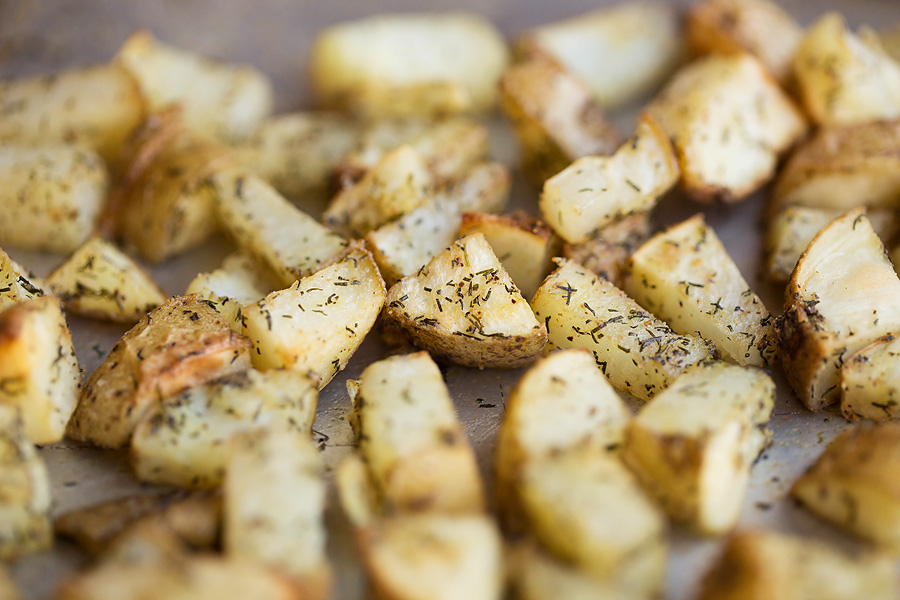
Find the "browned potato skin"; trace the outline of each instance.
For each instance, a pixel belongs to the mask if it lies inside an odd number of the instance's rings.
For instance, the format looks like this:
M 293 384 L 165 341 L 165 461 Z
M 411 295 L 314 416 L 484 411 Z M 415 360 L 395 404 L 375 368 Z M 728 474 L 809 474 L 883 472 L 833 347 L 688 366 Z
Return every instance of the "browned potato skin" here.
M 67 433 L 72 438 L 109 448 L 120 448 L 127 444 L 134 428 L 151 407 L 161 398 L 226 375 L 248 369 L 250 365 L 250 341 L 234 332 L 226 320 L 218 314 L 212 306 L 198 295 L 174 297 L 146 316 L 119 341 L 106 359 L 85 383 L 80 401 L 69 423 Z
M 579 264 L 620 288 L 624 287 L 625 267 L 629 257 L 651 236 L 650 212 L 642 212 L 628 215 L 600 230 L 588 241 L 577 244 L 564 243 L 561 256 Z

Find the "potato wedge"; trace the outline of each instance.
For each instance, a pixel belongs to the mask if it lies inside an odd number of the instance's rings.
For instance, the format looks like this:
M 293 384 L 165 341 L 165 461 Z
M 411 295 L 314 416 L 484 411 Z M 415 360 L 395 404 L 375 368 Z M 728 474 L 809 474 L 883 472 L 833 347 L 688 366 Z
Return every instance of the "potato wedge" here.
M 801 257 L 786 289 L 784 314 L 778 319 L 776 326 L 780 357 L 786 376 L 794 391 L 810 410 L 821 410 L 840 398 L 840 369 L 842 364 L 859 350 L 883 335 L 900 330 L 900 308 L 895 301 L 900 295 L 900 280 L 862 208 L 843 214 L 819 232 Z
M 900 360 L 900 342 L 896 334 L 887 334 L 852 355 L 841 367 L 841 412 L 849 420 L 855 420 L 860 418 L 881 421 L 900 419 Z
M 168 298 L 140 265 L 114 245 L 98 237 L 93 237 L 83 244 L 62 264 L 47 277 L 47 283 L 63 304 L 67 311 L 94 318 L 126 323 L 136 323 L 147 313 L 163 303 Z
M 198 488 L 216 487 L 222 483 L 229 454 L 229 444 L 237 434 L 279 425 L 309 436 L 315 416 L 318 378 L 310 374 L 284 370 L 255 371 L 251 369 L 199 385 L 165 397 L 147 412 L 135 427 L 131 442 L 131 462 L 137 478 L 148 482 Z
M 411 13 L 376 16 L 332 26 L 320 32 L 313 43 L 309 65 L 313 90 L 323 106 L 346 109 L 370 117 L 422 115 L 431 116 L 470 110 L 485 111 L 495 104 L 497 83 L 510 58 L 505 41 L 490 22 L 475 14 L 458 12 L 441 14 Z
M 425 351 L 383 359 L 368 366 L 350 392 L 354 408 L 350 419 L 359 440 L 359 450 L 378 492 L 383 510 L 389 514 L 428 511 L 456 514 L 482 512 L 484 508 L 484 494 L 473 450 L 458 420 L 448 391 L 437 366 Z
M 0 249 L 0 310 L 3 310 L 17 303 L 45 295 L 50 293 L 49 285 L 42 279 L 35 276 L 29 271 L 9 257 L 7 253 Z
M 385 322 L 403 331 L 414 344 L 429 351 L 435 358 L 466 366 L 489 367 L 514 367 L 530 362 L 541 352 L 546 342 L 546 328 L 536 320 L 530 308 L 481 233 L 457 239 L 453 245 L 434 257 L 414 275 L 403 278 L 388 291 Z
M 249 136 L 272 111 L 273 93 L 271 84 L 261 72 L 252 67 L 218 62 L 160 42 L 149 31 L 138 31 L 127 39 L 116 55 L 115 61 L 131 74 L 137 82 L 150 111 L 155 112 L 174 104 L 181 106 L 186 124 L 192 129 L 227 142 L 239 141 Z
M 105 164 L 95 152 L 80 147 L 56 145 L 37 148 L 12 145 L 0 145 L 0 203 L 4 216 L 0 223 L 0 244 L 27 249 L 66 253 L 73 251 L 90 236 L 98 222 L 105 206 L 109 183 L 109 178 Z
M 241 250 L 226 257 L 223 261 L 221 267 L 210 272 L 198 274 L 187 287 L 186 294 L 197 294 L 215 304 L 215 309 L 240 333 L 242 329 L 242 306 L 257 302 L 274 289 L 280 287 L 279 278 L 250 255 Z
M 668 388 L 654 398 L 627 427 L 622 457 L 651 495 L 655 497 L 673 519 L 705 534 L 719 534 L 730 530 L 737 522 L 749 479 L 750 467 L 771 437 L 764 427 L 771 417 L 775 398 L 775 384 L 762 370 L 742 367 L 721 362 L 715 362 L 690 368 Z
M 716 351 L 713 344 L 697 336 L 676 334 L 669 326 L 645 310 L 635 301 L 613 285 L 571 261 L 561 261 L 559 266 L 541 285 L 531 303 L 535 316 L 546 325 L 549 337 L 548 349 L 569 348 L 585 348 L 591 351 L 597 365 L 615 387 L 643 400 L 649 399 L 672 383 L 688 366 L 716 357 Z
M 564 244 L 562 250 L 563 257 L 581 265 L 620 288 L 625 286 L 625 266 L 632 253 L 651 236 L 650 212 L 637 212 L 622 217 L 595 232 L 587 241 L 576 244 Z
M 287 289 L 273 292 L 255 304 L 245 306 L 242 312 L 244 334 L 251 340 L 254 350 L 251 356 L 255 367 L 261 369 L 282 368 L 315 373 L 322 388 L 346 365 L 374 324 L 385 302 L 386 290 L 373 259 L 365 250 L 353 249 L 337 262 L 297 282 Z
M 78 405 L 68 425 L 67 434 L 71 438 L 110 448 L 118 448 L 127 445 L 134 428 L 163 398 L 225 375 L 247 370 L 250 365 L 250 341 L 236 334 L 208 302 L 195 295 L 171 298 L 146 316 L 126 333 L 84 385 Z
M 694 199 L 704 202 L 734 202 L 743 199 L 764 185 L 774 174 L 779 156 L 805 135 L 807 126 L 803 116 L 758 60 L 746 53 L 733 55 L 712 55 L 698 59 L 678 72 L 647 110 L 671 138 L 677 153 L 682 175 L 681 187 Z
M 632 254 L 628 261 L 628 276 L 625 290 L 639 303 L 671 325 L 675 331 L 685 334 L 696 333 L 714 343 L 724 359 L 743 365 L 766 366 L 775 358 L 775 342 L 772 329 L 773 319 L 757 294 L 753 292 L 713 229 L 706 224 L 702 214 L 698 214 L 655 235 Z

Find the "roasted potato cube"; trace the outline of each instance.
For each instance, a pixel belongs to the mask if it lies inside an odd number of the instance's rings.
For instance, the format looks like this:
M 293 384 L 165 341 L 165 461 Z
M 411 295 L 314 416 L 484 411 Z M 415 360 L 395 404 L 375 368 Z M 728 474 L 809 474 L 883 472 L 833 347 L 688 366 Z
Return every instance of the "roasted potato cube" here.
M 208 302 L 195 295 L 171 298 L 146 316 L 122 337 L 104 361 L 85 383 L 78 405 L 68 425 L 67 436 L 111 449 L 127 445 L 134 428 L 163 398 L 214 379 L 248 369 L 250 365 L 250 341 L 236 333 Z
M 227 464 L 230 440 L 237 434 L 275 426 L 282 426 L 309 435 L 315 415 L 318 379 L 311 374 L 282 370 L 256 371 L 252 369 L 187 389 L 162 399 L 151 411 L 147 412 L 135 428 L 131 442 L 131 459 L 136 476 L 143 481 L 187 487 L 214 487 L 221 484 Z
M 798 262 L 785 293 L 785 309 L 776 326 L 780 357 L 787 378 L 794 391 L 810 410 L 821 410 L 840 398 L 840 369 L 842 364 L 859 350 L 883 335 L 900 330 L 900 305 L 895 301 L 900 295 L 900 281 L 863 209 L 856 209 L 837 218 L 817 234 Z
M 762 370 L 714 362 L 689 369 L 641 411 L 626 429 L 623 459 L 650 493 L 656 498 L 672 518 L 706 534 L 719 534 L 730 530 L 737 522 L 749 479 L 750 468 L 769 438 L 764 426 L 770 418 L 775 401 L 775 384 Z
M 671 142 L 653 119 L 645 116 L 640 119 L 634 136 L 611 157 L 591 156 L 579 159 L 545 182 L 540 200 L 540 209 L 544 219 L 568 243 L 586 242 L 600 230 L 614 222 L 633 213 L 649 211 L 663 194 L 678 182 L 679 170 Z
M 43 145 L 64 142 L 97 151 L 108 163 L 115 163 L 126 139 L 144 118 L 145 105 L 136 82 L 126 70 L 114 63 L 67 71 L 60 73 L 0 81 L 0 141 L 25 145 Z
M 340 460 L 335 471 L 334 481 L 340 506 L 351 525 L 358 531 L 376 522 L 383 514 L 383 507 L 379 493 L 372 478 L 369 468 L 357 452 L 353 452 Z
M 874 37 L 861 38 L 848 29 L 844 19 L 839 13 L 831 12 L 824 15 L 808 28 L 793 58 L 793 69 L 804 105 L 812 120 L 821 125 L 860 123 L 900 117 L 900 65 L 890 58 Z
M 518 600 L 552 600 L 556 598 L 565 598 L 569 600 L 625 600 L 635 597 L 609 583 L 598 579 L 549 554 L 532 543 L 523 543 L 513 547 L 507 566 L 509 583 L 512 588 L 512 597 Z
M 273 103 L 271 84 L 261 72 L 251 67 L 214 61 L 160 42 L 149 31 L 138 31 L 126 40 L 116 56 L 116 61 L 135 78 L 151 112 L 155 112 L 173 104 L 181 106 L 186 124 L 200 133 L 213 136 L 223 141 L 238 141 L 250 135 L 271 112 Z
M 250 255 L 242 251 L 238 251 L 225 258 L 221 267 L 210 272 L 198 274 L 188 286 L 186 294 L 197 294 L 215 304 L 215 309 L 232 324 L 232 328 L 239 332 L 242 332 L 242 306 L 257 302 L 280 285 L 278 278 Z
M 900 341 L 895 334 L 889 334 L 879 339 L 855 353 L 841 365 L 841 410 L 846 419 L 853 420 L 861 418 L 877 421 L 894 420 L 900 418 L 900 353 Z
M 0 312 L 0 404 L 15 406 L 21 411 L 26 434 L 31 441 L 38 444 L 57 442 L 63 439 L 67 423 L 77 404 L 81 386 L 81 376 L 70 332 L 59 302 L 50 295 L 17 303 Z
M 552 60 L 544 56 L 536 55 L 511 67 L 499 82 L 503 110 L 512 122 L 522 152 L 523 172 L 534 184 L 539 185 L 578 158 L 591 155 L 612 155 L 622 141 L 615 128 L 606 119 L 601 108 L 596 103 L 586 84 Z
M 227 556 L 268 566 L 294 579 L 303 592 L 302 597 L 312 600 L 329 598 L 331 583 L 331 571 L 325 552 L 326 533 L 323 518 L 326 499 L 326 486 L 322 474 L 321 458 L 307 431 L 264 429 L 237 436 L 232 445 L 231 454 L 227 461 L 224 488 L 224 548 Z
M 666 2 L 641 0 L 621 3 L 612 7 L 592 11 L 561 21 L 540 26 L 524 33 L 518 40 L 518 51 L 526 56 L 537 54 L 548 56 L 588 85 L 599 105 L 606 108 L 624 104 L 652 91 L 682 59 L 683 53 L 679 16 L 674 6 Z
M 620 288 L 624 286 L 625 268 L 627 260 L 636 249 L 650 237 L 650 212 L 636 212 L 620 218 L 595 232 L 589 240 L 576 244 L 564 244 L 562 250 L 563 257 L 581 265 Z
M 464 175 L 437 191 L 435 196 L 438 201 L 444 199 L 458 206 L 462 212 L 479 212 L 494 213 L 502 211 L 508 201 L 512 177 L 508 168 L 501 163 L 492 161 L 485 161 L 472 166 Z
M 450 247 L 433 258 L 414 275 L 403 278 L 388 291 L 385 322 L 404 331 L 414 344 L 429 351 L 436 358 L 465 366 L 490 367 L 515 367 L 531 361 L 541 352 L 546 342 L 546 330 L 537 319 L 481 233 L 457 239 Z
M 899 587 L 893 562 L 886 556 L 869 554 L 855 558 L 818 540 L 807 539 L 766 531 L 750 531 L 736 534 L 729 540 L 724 552 L 702 583 L 700 600 L 765 600 L 775 598 L 782 600 L 800 600 L 811 598 L 826 600 L 851 600 L 859 598 L 886 600 L 897 597 Z
M 323 106 L 347 109 L 371 117 L 422 115 L 431 116 L 468 110 L 485 111 L 495 104 L 497 83 L 509 60 L 506 42 L 490 22 L 475 14 L 458 12 L 442 14 L 411 13 L 376 16 L 332 26 L 321 31 L 313 43 L 309 63 L 313 91 Z
M 35 276 L 19 264 L 10 258 L 7 253 L 0 249 L 0 310 L 3 310 L 17 303 L 47 294 L 51 290 L 45 281 Z
M 629 273 L 625 289 L 639 303 L 671 325 L 675 331 L 685 334 L 695 333 L 715 343 L 723 358 L 741 365 L 766 366 L 775 356 L 775 342 L 772 331 L 773 319 L 757 294 L 753 292 L 713 229 L 706 224 L 703 215 L 699 214 L 657 234 L 640 247 L 628 260 Z
M 281 368 L 313 372 L 320 378 L 320 387 L 324 387 L 347 363 L 374 324 L 385 302 L 386 290 L 373 259 L 369 253 L 360 249 L 353 249 L 338 262 L 300 280 L 287 289 L 273 292 L 255 304 L 245 306 L 242 312 L 244 334 L 251 339 L 254 350 L 251 356 L 255 367 L 260 369 Z
M 0 145 L 0 203 L 4 216 L 0 223 L 0 244 L 27 249 L 66 253 L 73 251 L 88 238 L 99 220 L 105 206 L 109 180 L 105 165 L 98 155 L 91 151 L 73 146 L 46 146 L 38 148 L 10 145 Z
M 571 261 L 561 261 L 559 267 L 543 282 L 531 304 L 536 317 L 547 326 L 549 338 L 548 349 L 585 348 L 591 351 L 597 365 L 615 387 L 645 401 L 664 389 L 689 366 L 716 357 L 715 345 L 699 337 L 691 335 L 679 335 L 663 322 L 645 310 L 635 301 L 613 285 Z
M 354 408 L 351 420 L 358 437 L 360 454 L 366 463 L 386 513 L 399 512 L 432 511 L 450 513 L 480 512 L 484 510 L 484 495 L 474 453 L 456 416 L 453 404 L 439 369 L 425 351 L 412 354 L 392 357 L 374 363 L 365 369 L 351 394 Z
M 673 141 L 682 173 L 681 187 L 696 200 L 707 202 L 734 202 L 743 199 L 761 187 L 773 176 L 779 156 L 805 135 L 806 125 L 803 116 L 768 73 L 760 62 L 748 54 L 705 56 L 681 69 L 647 109 Z
M 76 250 L 68 259 L 48 276 L 47 282 L 69 312 L 99 319 L 127 323 L 135 323 L 166 300 L 167 296 L 156 284 L 141 266 L 115 246 L 99 237 L 93 237 Z

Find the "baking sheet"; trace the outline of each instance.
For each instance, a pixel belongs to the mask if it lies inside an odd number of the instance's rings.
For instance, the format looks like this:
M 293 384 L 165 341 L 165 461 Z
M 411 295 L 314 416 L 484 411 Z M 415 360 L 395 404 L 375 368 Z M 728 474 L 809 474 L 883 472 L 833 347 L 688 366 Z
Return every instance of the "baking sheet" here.
M 488 16 L 508 35 L 540 23 L 569 16 L 612 2 L 480 0 L 434 0 L 428 4 L 403 0 L 364 2 L 357 0 L 256 0 L 66 1 L 0 0 L 0 78 L 50 71 L 109 60 L 126 37 L 139 27 L 149 29 L 164 41 L 214 57 L 257 65 L 272 78 L 276 91 L 276 108 L 280 112 L 309 107 L 303 69 L 314 31 L 330 23 L 384 11 L 411 10 L 471 10 Z M 793 398 L 779 372 L 775 374 L 779 395 L 771 425 L 775 441 L 755 466 L 741 516 L 741 526 L 766 526 L 856 548 L 855 542 L 796 507 L 786 496 L 789 486 L 847 423 L 836 413 L 810 414 Z M 130 473 L 126 454 L 61 443 L 41 449 L 53 482 L 54 514 L 151 489 L 137 482 Z M 757 275 L 761 252 L 760 222 L 764 197 L 760 194 L 737 206 L 705 207 L 674 196 L 666 198 L 655 214 L 658 225 L 672 223 L 702 211 L 769 310 L 780 311 L 782 289 L 763 283 Z M 445 370 L 446 379 L 489 486 L 495 436 L 509 391 L 523 371 L 481 371 L 452 367 Z M 330 468 L 351 449 L 353 439 L 345 417 L 350 404 L 343 383 L 383 355 L 384 347 L 371 335 L 345 369 L 321 394 L 315 432 Z M 721 540 L 702 538 L 674 529 L 666 598 L 680 600 L 694 597 L 697 582 L 720 547 Z M 10 568 L 26 600 L 50 598 L 59 580 L 86 560 L 76 548 L 60 540 L 53 551 L 19 561 Z M 786 0 L 781 3 L 805 25 L 827 9 L 844 10 L 853 26 L 866 23 L 881 27 L 900 21 L 900 5 L 894 0 Z M 334 597 L 349 600 L 364 597 L 365 583 L 353 550 L 348 527 L 332 502 L 327 518 L 330 536 L 329 551 L 335 563 L 338 586 Z M 180 294 L 197 272 L 215 268 L 232 246 L 219 236 L 202 249 L 149 270 L 169 294 Z M 70 317 L 78 358 L 86 373 L 92 372 L 121 335 L 123 327 Z M 492 149 L 496 158 L 515 165 L 516 149 L 509 130 L 499 118 L 492 125 Z M 64 257 L 10 250 L 13 257 L 40 274 L 47 274 Z M 512 206 L 536 213 L 537 190 L 517 179 L 512 194 Z M 635 110 L 625 110 L 612 116 L 624 133 L 631 130 Z

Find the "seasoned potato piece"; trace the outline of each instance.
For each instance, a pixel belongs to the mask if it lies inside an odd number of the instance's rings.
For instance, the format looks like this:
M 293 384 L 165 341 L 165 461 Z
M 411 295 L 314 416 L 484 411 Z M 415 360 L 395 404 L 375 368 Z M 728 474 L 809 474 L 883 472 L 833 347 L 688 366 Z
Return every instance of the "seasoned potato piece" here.
M 577 263 L 619 287 L 623 287 L 626 262 L 633 252 L 650 237 L 650 212 L 637 212 L 622 217 L 595 232 L 590 239 L 578 244 L 564 244 L 562 250 L 563 257 Z
M 429 351 L 437 358 L 465 366 L 490 367 L 515 367 L 531 361 L 541 352 L 547 340 L 545 328 L 537 319 L 481 233 L 457 239 L 449 248 L 437 255 L 414 275 L 406 277 L 393 286 L 388 293 L 385 321 L 405 332 L 414 344 Z
M 51 548 L 53 534 L 49 516 L 51 501 L 50 481 L 43 460 L 28 437 L 18 408 L 0 403 L 0 471 L 3 475 L 0 481 L 0 559 L 8 561 Z
M 706 534 L 718 534 L 728 531 L 736 524 L 748 483 L 750 468 L 770 437 L 764 426 L 770 420 L 775 398 L 775 385 L 769 376 L 759 369 L 741 367 L 721 362 L 714 362 L 689 369 L 641 411 L 626 429 L 623 458 L 651 494 L 656 497 L 672 518 Z
M 26 145 L 40 145 L 64 142 L 97 151 L 107 162 L 115 163 L 125 140 L 144 117 L 145 105 L 136 83 L 126 70 L 114 63 L 67 71 L 60 73 L 0 81 L 0 141 Z
M 232 328 L 239 332 L 242 331 L 242 306 L 257 302 L 275 288 L 280 287 L 279 279 L 263 265 L 259 264 L 253 257 L 242 251 L 238 251 L 225 258 L 221 267 L 211 272 L 198 274 L 188 286 L 186 294 L 197 294 L 215 304 L 215 309 L 232 324 Z
M 545 182 L 540 200 L 540 209 L 544 219 L 562 238 L 571 243 L 585 242 L 603 228 L 629 214 L 649 211 L 661 196 L 678 181 L 679 170 L 672 146 L 667 136 L 654 120 L 645 115 L 640 119 L 634 136 L 611 157 L 592 156 L 581 158 Z
M 0 312 L 0 404 L 15 406 L 21 411 L 26 434 L 36 445 L 61 441 L 66 431 L 66 425 L 78 402 L 82 377 L 75 354 L 72 338 L 59 302 L 51 295 L 17 303 Z
M 273 96 L 270 82 L 261 72 L 251 67 L 217 62 L 160 42 L 149 31 L 138 31 L 126 40 L 116 56 L 116 61 L 136 79 L 150 111 L 156 112 L 174 103 L 182 107 L 186 124 L 198 132 L 213 136 L 224 141 L 238 141 L 252 133 L 272 110 Z
M 484 510 L 484 495 L 474 453 L 456 416 L 451 398 L 437 366 L 425 351 L 412 354 L 392 357 L 374 363 L 367 367 L 351 391 L 354 409 L 350 419 L 358 436 L 360 454 L 365 461 L 386 512 L 434 511 L 448 513 L 480 512 Z
M 257 176 L 245 174 L 241 169 L 219 171 L 213 178 L 218 194 L 216 208 L 223 227 L 244 251 L 260 260 L 279 276 L 283 285 L 289 285 L 298 279 L 311 274 L 334 261 L 347 249 L 347 241 L 339 235 L 330 231 L 304 212 L 298 209 Z
M 334 481 L 340 506 L 348 520 L 354 527 L 358 531 L 373 523 L 383 515 L 381 499 L 373 481 L 369 468 L 357 452 L 352 452 L 341 460 L 336 468 Z M 353 384 L 348 384 L 349 392 Z
M 596 363 L 614 386 L 645 401 L 667 387 L 689 366 L 716 356 L 715 346 L 700 337 L 676 334 L 669 326 L 648 312 L 618 288 L 571 261 L 561 261 L 558 269 L 547 278 L 538 290 L 532 302 L 532 307 L 538 320 L 546 324 L 549 336 L 549 349 L 564 348 L 585 348 L 591 351 Z
M 801 257 L 785 292 L 785 309 L 776 326 L 781 361 L 788 380 L 796 394 L 810 410 L 820 410 L 837 401 L 840 395 L 840 369 L 842 364 L 859 350 L 883 335 L 900 330 L 900 305 L 895 301 L 900 295 L 900 281 L 863 209 L 856 209 L 834 220 L 817 235 Z
M 85 383 L 78 405 L 68 425 L 67 435 L 75 439 L 110 448 L 118 448 L 127 444 L 137 423 L 156 406 L 161 398 L 177 394 L 186 389 L 229 374 L 247 370 L 250 365 L 250 341 L 236 334 L 208 302 L 195 295 L 173 297 L 145 317 L 122 337 L 104 361 Z
M 93 237 L 76 250 L 68 259 L 48 276 L 47 283 L 63 303 L 67 311 L 90 317 L 126 323 L 135 323 L 147 313 L 163 303 L 167 297 L 141 266 L 115 246 L 99 237 Z
M 641 0 L 622 3 L 535 28 L 525 33 L 518 41 L 519 50 L 524 55 L 541 54 L 550 57 L 587 84 L 599 104 L 604 107 L 613 107 L 629 102 L 649 92 L 665 78 L 681 59 L 683 54 L 679 16 L 674 6 L 667 2 Z
M 537 185 L 542 185 L 545 180 L 559 172 L 577 158 L 592 155 L 612 155 L 622 141 L 617 131 L 606 119 L 586 84 L 547 57 L 536 55 L 510 68 L 501 79 L 500 90 L 503 109 L 512 122 L 522 152 L 523 172 Z
M 852 600 L 860 598 L 875 600 L 887 600 L 896 598 L 899 590 L 894 564 L 889 557 L 871 554 L 855 558 L 817 540 L 805 539 L 767 531 L 751 531 L 735 534 L 729 541 L 724 552 L 702 583 L 701 600 L 765 600 L 776 598 L 783 600 L 804 600 L 812 597 L 821 600 Z
M 678 72 L 648 109 L 650 113 L 673 140 L 681 169 L 683 189 L 696 200 L 707 202 L 717 201 L 730 202 L 741 200 L 763 186 L 773 175 L 780 155 L 804 136 L 806 124 L 802 115 L 761 64 L 749 54 L 731 55 L 711 55 L 695 61 Z
M 900 419 L 900 359 L 900 341 L 894 333 L 882 337 L 854 354 L 841 366 L 841 407 L 843 415 L 850 420 L 862 418 L 877 421 Z
M 494 213 L 502 211 L 508 200 L 512 177 L 508 168 L 500 162 L 486 161 L 472 166 L 463 176 L 437 191 L 435 198 L 439 201 L 445 199 L 459 207 L 462 212 L 479 212 Z
M 326 28 L 318 34 L 311 49 L 310 66 L 312 88 L 322 105 L 346 109 L 371 117 L 422 115 L 431 116 L 468 110 L 485 111 L 495 104 L 497 83 L 508 62 L 508 52 L 504 39 L 489 21 L 473 13 L 451 13 L 441 14 L 407 13 L 375 16 Z
M 310 438 L 309 431 L 301 432 L 289 430 L 265 429 L 240 435 L 234 441 L 231 454 L 227 461 L 224 488 L 224 548 L 227 556 L 268 566 L 294 579 L 302 592 L 302 598 L 312 600 L 329 598 L 331 584 L 331 571 L 325 552 L 326 531 L 323 520 L 326 498 L 326 489 L 319 452 Z
M 37 297 L 42 296 L 49 293 L 49 286 L 41 279 L 35 276 L 26 269 L 11 259 L 7 253 L 0 249 L 0 310 L 3 310 L 14 304 Z
M 373 259 L 365 250 L 353 249 L 338 262 L 300 280 L 287 289 L 273 292 L 255 304 L 243 307 L 243 332 L 251 340 L 254 350 L 251 356 L 255 366 L 260 369 L 281 368 L 313 372 L 320 378 L 320 387 L 324 387 L 347 363 L 374 324 L 385 302 L 386 290 Z
M 848 29 L 844 18 L 838 13 L 832 12 L 824 15 L 808 28 L 793 58 L 793 68 L 807 112 L 816 124 L 825 125 L 860 123 L 900 117 L 900 65 L 893 61 L 874 37 L 861 38 Z
M 694 52 L 701 54 L 714 53 L 739 53 L 745 51 L 757 57 L 773 76 L 783 83 L 787 82 L 792 74 L 791 60 L 803 36 L 803 28 L 785 11 L 772 0 L 702 0 L 691 7 L 688 13 L 686 26 L 688 42 Z
M 775 356 L 775 342 L 772 331 L 773 319 L 757 294 L 753 292 L 713 229 L 706 224 L 701 213 L 657 234 L 638 249 L 628 260 L 629 275 L 625 289 L 635 300 L 668 323 L 675 331 L 685 334 L 695 333 L 715 343 L 723 358 L 741 365 L 766 366 Z
M 508 567 L 509 573 L 508 578 L 513 590 L 513 597 L 517 600 L 551 600 L 562 598 L 569 600 L 627 600 L 635 597 L 611 584 L 598 579 L 539 549 L 533 544 L 525 543 L 513 548 Z
M 252 369 L 187 389 L 163 399 L 145 415 L 135 428 L 131 442 L 131 459 L 136 476 L 143 481 L 187 487 L 214 487 L 221 484 L 228 458 L 230 441 L 236 434 L 280 425 L 309 435 L 315 415 L 318 379 L 311 374 L 282 370 L 256 371 Z
M 0 145 L 0 203 L 4 216 L 0 223 L 0 244 L 29 249 L 65 253 L 73 251 L 91 234 L 100 217 L 106 202 L 109 179 L 104 162 L 92 151 L 72 146 L 47 146 L 36 148 L 12 145 Z

